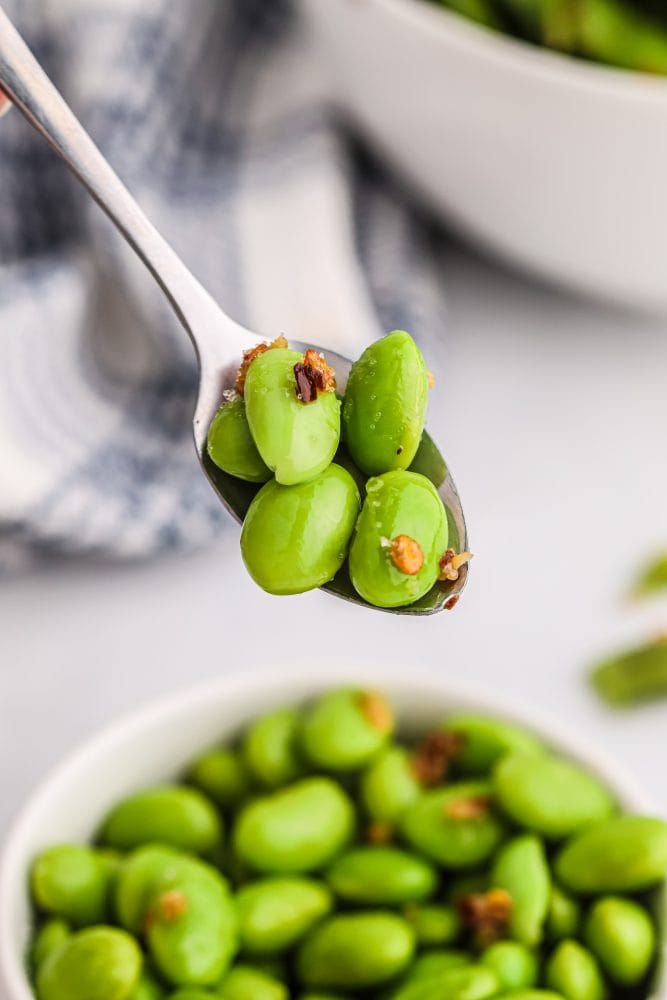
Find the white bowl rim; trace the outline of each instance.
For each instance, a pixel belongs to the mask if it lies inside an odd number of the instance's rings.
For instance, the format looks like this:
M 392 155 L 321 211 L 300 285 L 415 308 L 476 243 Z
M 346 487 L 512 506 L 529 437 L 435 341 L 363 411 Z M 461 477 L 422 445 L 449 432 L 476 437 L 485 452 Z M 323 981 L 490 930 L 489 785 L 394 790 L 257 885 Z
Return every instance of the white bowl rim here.
M 402 20 L 420 30 L 426 30 L 470 55 L 493 62 L 507 69 L 533 76 L 541 76 L 543 81 L 577 90 L 584 88 L 603 97 L 615 99 L 622 97 L 640 102 L 650 101 L 667 105 L 667 77 L 640 72 L 586 60 L 537 45 L 479 24 L 430 0 L 364 0 L 364 7 L 374 7 Z
M 0 849 L 0 980 L 9 990 L 6 1000 L 25 997 L 25 969 L 22 957 L 14 952 L 10 927 L 13 873 L 20 862 L 24 838 L 33 825 L 33 819 L 57 794 L 60 787 L 76 781 L 79 773 L 90 768 L 100 756 L 107 757 L 132 736 L 159 723 L 167 726 L 171 720 L 225 696 L 248 694 L 269 687 L 275 689 L 276 704 L 280 703 L 282 686 L 302 686 L 304 699 L 321 691 L 339 685 L 374 686 L 398 700 L 400 690 L 417 690 L 441 699 L 474 703 L 474 711 L 515 722 L 535 732 L 549 745 L 562 750 L 604 779 L 630 810 L 657 815 L 656 807 L 628 771 L 569 726 L 513 696 L 498 695 L 487 685 L 479 685 L 455 674 L 438 674 L 431 668 L 392 665 L 354 666 L 324 661 L 313 666 L 288 668 L 257 668 L 181 689 L 165 697 L 149 700 L 144 706 L 124 714 L 81 743 L 45 774 L 36 786 L 17 815 Z

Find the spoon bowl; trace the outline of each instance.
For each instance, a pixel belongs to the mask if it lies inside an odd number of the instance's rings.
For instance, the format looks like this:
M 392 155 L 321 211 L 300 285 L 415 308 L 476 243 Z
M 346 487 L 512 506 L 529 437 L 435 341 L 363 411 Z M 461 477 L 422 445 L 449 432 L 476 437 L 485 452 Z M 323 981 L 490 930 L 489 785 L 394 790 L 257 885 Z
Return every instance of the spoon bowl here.
M 84 185 L 158 282 L 193 343 L 199 363 L 199 385 L 193 424 L 195 445 L 203 471 L 228 511 L 241 523 L 258 486 L 228 476 L 210 461 L 206 446 L 209 426 L 223 399 L 223 390 L 231 388 L 244 351 L 255 346 L 261 338 L 226 315 L 149 221 L 69 108 L 5 14 L 0 8 L 0 88 L 57 153 L 80 182 Z M 411 468 L 429 477 L 438 490 L 448 513 L 451 546 L 459 551 L 468 547 L 465 521 L 459 497 L 444 460 L 426 432 Z M 428 594 L 412 605 L 390 609 L 393 613 L 428 614 L 453 606 L 467 580 L 467 568 L 463 566 L 456 582 L 437 583 Z M 323 352 L 336 372 L 338 389 L 343 393 L 352 362 L 324 346 L 291 342 L 292 347 L 302 352 L 311 347 Z M 370 607 L 353 589 L 345 566 L 324 589 L 348 601 Z

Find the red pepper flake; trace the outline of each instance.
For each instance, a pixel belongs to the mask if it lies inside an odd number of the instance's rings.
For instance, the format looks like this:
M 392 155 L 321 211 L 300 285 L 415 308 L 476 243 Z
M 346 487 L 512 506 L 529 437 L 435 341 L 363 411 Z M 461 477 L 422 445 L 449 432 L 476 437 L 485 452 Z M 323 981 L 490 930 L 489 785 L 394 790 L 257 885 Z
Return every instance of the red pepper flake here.
M 471 796 L 453 800 L 445 804 L 445 816 L 456 821 L 468 821 L 480 819 L 488 815 L 491 807 L 491 798 L 488 796 Z
M 409 536 L 402 534 L 392 539 L 390 545 L 390 556 L 393 563 L 400 571 L 407 575 L 416 575 L 420 570 L 424 563 L 424 557 L 423 552 L 418 542 Z
M 411 761 L 411 768 L 418 781 L 426 787 L 435 786 L 442 783 L 448 772 L 451 764 L 460 754 L 464 746 L 464 738 L 459 734 L 442 730 L 438 730 L 426 736 L 417 747 Z
M 243 352 L 242 361 L 236 376 L 235 385 L 237 391 L 239 395 L 243 396 L 247 373 L 251 363 L 262 354 L 271 349 L 288 347 L 288 341 L 282 334 L 270 343 L 263 342 Z
M 155 922 L 159 920 L 166 923 L 171 923 L 175 921 L 187 911 L 188 907 L 188 899 L 182 891 L 174 889 L 164 892 L 157 900 L 155 905 L 146 915 L 144 923 L 145 930 L 148 930 Z
M 459 578 L 459 572 L 461 567 L 469 562 L 474 557 L 471 552 L 465 552 L 457 553 L 453 548 L 448 548 L 439 561 L 439 574 L 438 579 L 441 581 L 457 581 Z
M 477 948 L 484 949 L 494 942 L 506 936 L 513 908 L 513 900 L 509 893 L 502 889 L 494 888 L 485 893 L 464 895 L 457 902 L 457 909 L 465 926 L 472 930 L 474 943 Z
M 360 693 L 358 697 L 358 702 L 362 713 L 368 722 L 373 728 L 382 733 L 388 733 L 392 731 L 394 724 L 394 715 L 391 707 L 384 697 L 377 692 L 370 691 Z
M 454 595 L 447 601 L 446 601 L 443 607 L 447 610 L 452 610 L 458 603 L 460 599 L 460 595 Z
M 313 349 L 308 349 L 305 353 L 303 361 L 295 364 L 294 369 L 296 381 L 296 394 L 298 399 L 305 403 L 309 403 L 316 400 L 319 392 L 333 392 L 336 386 L 335 373 L 322 356 Z

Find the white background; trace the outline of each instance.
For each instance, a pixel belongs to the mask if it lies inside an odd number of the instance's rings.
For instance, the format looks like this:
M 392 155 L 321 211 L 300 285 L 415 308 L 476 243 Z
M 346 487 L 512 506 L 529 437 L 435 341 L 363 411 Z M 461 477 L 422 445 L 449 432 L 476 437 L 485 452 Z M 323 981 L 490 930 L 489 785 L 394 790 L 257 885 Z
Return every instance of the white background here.
M 667 611 L 658 605 L 635 608 L 625 597 L 632 576 L 642 559 L 667 543 L 667 321 L 651 320 L 570 299 L 453 249 L 445 269 L 451 312 L 446 341 L 436 365 L 438 402 L 429 423 L 452 467 L 465 504 L 475 556 L 468 589 L 456 610 L 432 618 L 415 620 L 357 609 L 318 592 L 299 598 L 272 598 L 258 591 L 242 569 L 236 527 L 231 524 L 215 548 L 198 556 L 121 568 L 71 566 L 32 573 L 0 586 L 0 832 L 42 774 L 65 752 L 105 722 L 161 694 L 227 672 L 257 668 L 279 671 L 283 663 L 306 660 L 317 672 L 319 658 L 427 665 L 435 671 L 461 674 L 532 703 L 570 723 L 624 763 L 656 801 L 656 809 L 667 811 L 664 741 L 667 702 L 623 714 L 601 707 L 586 683 L 586 668 L 595 657 L 667 626 Z

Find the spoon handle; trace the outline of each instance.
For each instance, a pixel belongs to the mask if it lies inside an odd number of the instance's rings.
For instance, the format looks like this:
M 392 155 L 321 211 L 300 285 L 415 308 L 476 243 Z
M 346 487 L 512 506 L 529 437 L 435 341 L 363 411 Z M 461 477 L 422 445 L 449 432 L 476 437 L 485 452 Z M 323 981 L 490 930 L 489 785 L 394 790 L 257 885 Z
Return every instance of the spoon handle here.
M 50 80 L 4 11 L 0 7 L 0 86 L 29 122 L 47 141 L 94 198 L 157 280 L 191 338 L 200 360 L 209 340 L 224 332 L 238 335 L 243 329 L 222 314 L 220 308 L 192 274 L 171 247 L 150 222 Z M 221 319 L 228 329 L 221 331 Z

